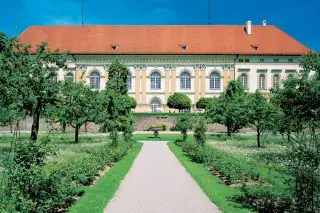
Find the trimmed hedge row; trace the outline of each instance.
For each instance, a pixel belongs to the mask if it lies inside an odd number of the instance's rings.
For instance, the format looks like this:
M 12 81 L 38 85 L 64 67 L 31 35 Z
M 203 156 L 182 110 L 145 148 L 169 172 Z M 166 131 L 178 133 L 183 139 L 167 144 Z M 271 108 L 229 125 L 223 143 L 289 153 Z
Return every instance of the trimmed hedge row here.
M 184 143 L 177 141 L 174 143 L 181 147 L 183 151 L 192 161 L 205 164 L 204 166 L 213 168 L 222 176 L 227 178 L 229 183 L 242 183 L 243 197 L 239 198 L 240 202 L 245 203 L 255 208 L 259 211 L 266 212 L 263 210 L 273 210 L 273 212 L 281 212 L 290 210 L 292 200 L 292 196 L 285 181 L 291 177 L 287 175 L 285 170 L 279 171 L 267 167 L 261 164 L 246 161 L 244 158 L 239 158 L 208 145 L 203 147 L 192 141 L 188 141 Z M 257 184 L 249 184 L 254 181 L 258 181 Z

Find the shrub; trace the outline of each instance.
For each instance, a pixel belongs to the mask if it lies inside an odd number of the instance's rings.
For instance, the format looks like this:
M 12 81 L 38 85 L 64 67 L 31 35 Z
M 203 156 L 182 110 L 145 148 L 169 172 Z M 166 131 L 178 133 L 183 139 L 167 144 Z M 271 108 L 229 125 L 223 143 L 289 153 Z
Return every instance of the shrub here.
M 241 202 L 242 202 L 254 207 L 254 208 L 258 210 L 258 212 L 272 212 L 277 213 L 292 212 L 292 198 L 289 194 L 283 195 L 277 195 L 274 191 L 273 187 L 262 186 L 258 186 L 250 187 L 244 186 L 241 188 L 244 195 L 237 200 Z
M 198 120 L 194 129 L 194 136 L 195 140 L 199 145 L 204 146 L 206 142 L 206 134 L 207 128 L 206 123 L 204 119 L 200 117 Z
M 40 148 L 39 144 L 28 141 L 21 141 L 18 145 L 12 161 L 7 167 L 8 174 L 8 179 L 5 191 L 4 197 L 2 197 L 1 201 L 3 209 L 10 212 L 54 212 L 58 209 L 67 207 L 67 200 L 70 200 L 76 191 L 75 186 L 71 185 L 65 177 L 58 173 L 46 173 L 43 169 L 45 162 L 46 151 Z
M 204 158 L 203 157 L 203 148 L 199 145 L 193 142 L 187 142 L 182 144 L 182 150 L 190 157 L 192 161 L 199 163 L 203 163 Z

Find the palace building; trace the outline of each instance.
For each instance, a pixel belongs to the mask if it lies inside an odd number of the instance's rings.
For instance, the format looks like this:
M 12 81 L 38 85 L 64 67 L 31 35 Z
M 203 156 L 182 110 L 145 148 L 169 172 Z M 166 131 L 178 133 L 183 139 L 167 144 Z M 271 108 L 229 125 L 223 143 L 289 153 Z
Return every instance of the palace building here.
M 118 60 L 130 68 L 130 75 L 128 80 L 129 94 L 137 100 L 136 112 L 169 111 L 166 105 L 167 97 L 176 92 L 187 94 L 194 104 L 202 97 L 217 97 L 224 89 L 230 80 L 239 79 L 249 92 L 254 92 L 258 89 L 265 93 L 292 73 L 300 72 L 299 62 L 301 55 L 308 53 L 309 49 L 305 46 L 275 26 L 267 25 L 265 20 L 261 25 L 252 25 L 250 20 L 243 25 L 208 25 L 138 26 L 30 26 L 19 37 L 22 42 L 30 44 L 33 52 L 42 41 L 47 42 L 51 50 L 58 49 L 62 51 L 69 50 L 70 54 L 67 61 L 67 68 L 59 70 L 58 80 L 71 79 L 77 82 L 84 80 L 88 84 L 103 90 L 108 77 L 108 66 L 113 62 Z

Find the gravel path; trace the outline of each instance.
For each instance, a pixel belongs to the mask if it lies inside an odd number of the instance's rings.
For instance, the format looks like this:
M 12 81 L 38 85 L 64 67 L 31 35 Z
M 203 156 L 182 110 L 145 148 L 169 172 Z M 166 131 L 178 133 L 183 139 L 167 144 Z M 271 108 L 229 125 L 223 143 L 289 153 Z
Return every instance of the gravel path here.
M 115 196 L 104 210 L 107 213 L 208 213 L 219 212 L 218 208 L 213 204 L 196 183 L 170 150 L 165 142 L 145 142 L 131 169 L 122 182 Z

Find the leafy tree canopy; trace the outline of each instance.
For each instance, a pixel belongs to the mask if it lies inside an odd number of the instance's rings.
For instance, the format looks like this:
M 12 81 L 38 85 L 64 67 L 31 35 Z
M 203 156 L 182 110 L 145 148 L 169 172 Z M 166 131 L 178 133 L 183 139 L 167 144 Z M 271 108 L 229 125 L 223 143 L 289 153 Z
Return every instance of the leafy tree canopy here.
M 213 101 L 213 98 L 211 98 L 201 97 L 197 103 L 196 102 L 196 107 L 202 109 L 206 109 L 206 107 L 210 105 Z
M 190 109 L 191 107 L 191 103 L 192 103 L 190 98 L 186 95 L 181 93 L 175 93 L 169 97 L 167 101 L 167 105 L 169 108 L 178 109 L 179 111 L 183 109 Z
M 108 69 L 109 77 L 108 82 L 107 80 L 106 90 L 110 92 L 111 91 L 113 91 L 117 93 L 122 95 L 126 95 L 128 91 L 127 79 L 129 74 L 130 74 L 129 69 L 124 65 L 117 61 L 113 63 L 112 63 Z

